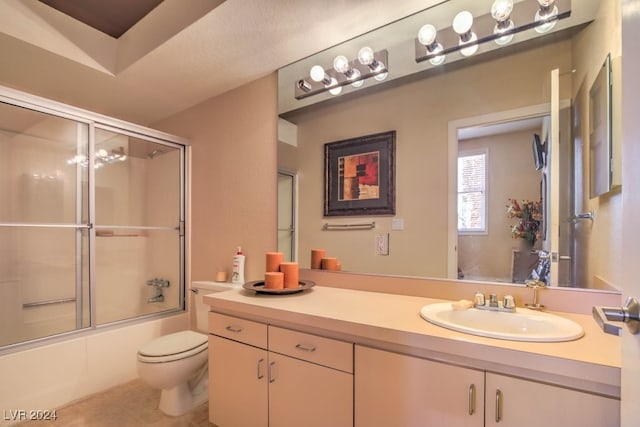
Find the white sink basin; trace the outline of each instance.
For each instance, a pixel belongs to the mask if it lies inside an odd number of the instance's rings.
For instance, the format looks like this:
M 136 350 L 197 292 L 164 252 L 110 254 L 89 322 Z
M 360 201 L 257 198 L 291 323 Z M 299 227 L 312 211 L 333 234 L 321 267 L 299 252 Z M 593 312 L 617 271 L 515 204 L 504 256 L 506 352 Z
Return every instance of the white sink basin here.
M 558 342 L 575 340 L 583 336 L 584 332 L 580 325 L 568 319 L 548 313 L 536 311 L 524 308 L 517 308 L 515 312 L 503 312 L 484 310 L 474 308 L 464 309 L 453 309 L 451 303 L 437 303 L 424 306 L 420 312 L 422 318 L 432 323 L 449 329 L 474 335 L 514 341 L 545 342 Z

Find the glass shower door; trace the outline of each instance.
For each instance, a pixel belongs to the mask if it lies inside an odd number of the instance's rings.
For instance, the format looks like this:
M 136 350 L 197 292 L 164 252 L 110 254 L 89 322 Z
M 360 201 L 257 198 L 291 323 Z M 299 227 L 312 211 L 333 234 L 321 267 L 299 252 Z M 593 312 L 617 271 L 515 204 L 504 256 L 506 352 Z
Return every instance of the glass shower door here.
M 88 203 L 87 174 L 89 124 L 76 121 L 17 106 L 0 103 L 0 347 L 71 331 L 90 326 L 88 312 L 89 283 L 87 258 L 82 253 L 87 251 L 89 223 L 86 215 Z
M 98 325 L 164 311 L 183 308 L 183 267 L 182 262 L 184 215 L 182 206 L 183 150 L 166 142 L 107 128 L 96 127 L 95 138 L 95 197 L 96 219 L 95 260 L 96 324 Z

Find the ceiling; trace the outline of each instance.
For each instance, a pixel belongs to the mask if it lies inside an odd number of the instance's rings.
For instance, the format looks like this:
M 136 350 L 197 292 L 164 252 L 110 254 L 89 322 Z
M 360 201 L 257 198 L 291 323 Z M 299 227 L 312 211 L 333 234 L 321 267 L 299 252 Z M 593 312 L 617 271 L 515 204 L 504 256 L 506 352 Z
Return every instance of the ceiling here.
M 107 2 L 103 0 L 38 0 L 49 6 L 98 30 L 115 38 L 119 38 L 162 2 L 162 0 L 110 0 Z
M 406 0 L 398 3 L 385 0 L 334 0 L 327 2 L 304 0 L 163 0 L 119 37 L 117 30 L 98 30 L 72 17 L 36 0 L 1 0 L 0 9 L 0 84 L 9 87 L 121 119 L 145 125 L 149 125 L 227 91 L 269 74 L 281 67 L 392 21 L 441 2 L 441 0 Z M 97 0 L 93 3 L 116 7 L 113 1 Z M 68 0 L 64 3 L 84 4 L 87 0 Z M 131 0 L 121 0 L 123 4 L 137 3 Z M 129 10 L 117 5 L 119 11 Z

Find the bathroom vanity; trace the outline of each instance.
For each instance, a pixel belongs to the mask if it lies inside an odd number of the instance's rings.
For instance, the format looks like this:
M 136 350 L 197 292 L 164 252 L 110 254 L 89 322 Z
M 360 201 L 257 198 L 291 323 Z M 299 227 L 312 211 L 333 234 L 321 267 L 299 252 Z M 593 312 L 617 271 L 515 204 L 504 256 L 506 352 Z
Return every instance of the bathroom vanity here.
M 440 425 L 455 426 L 534 426 L 545 425 L 618 426 L 620 414 L 620 338 L 602 333 L 590 316 L 565 312 L 559 315 L 579 323 L 586 334 L 576 341 L 552 343 L 519 342 L 474 336 L 433 325 L 419 317 L 420 309 L 427 304 L 446 301 L 429 298 L 317 286 L 311 290 L 291 295 L 264 295 L 241 289 L 205 296 L 204 301 L 209 304 L 210 420 L 220 427 L 240 425 L 265 426 L 344 426 L 371 427 Z

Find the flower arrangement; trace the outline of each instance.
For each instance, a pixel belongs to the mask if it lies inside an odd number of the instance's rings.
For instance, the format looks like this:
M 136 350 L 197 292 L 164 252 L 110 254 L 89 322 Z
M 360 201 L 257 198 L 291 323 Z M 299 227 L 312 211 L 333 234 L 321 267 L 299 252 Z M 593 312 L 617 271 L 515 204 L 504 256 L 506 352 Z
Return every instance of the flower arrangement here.
M 509 218 L 519 218 L 519 222 L 511 227 L 512 238 L 521 238 L 527 240 L 532 246 L 540 236 L 540 226 L 542 218 L 541 202 L 524 200 L 520 202 L 514 199 L 508 199 L 509 203 L 507 206 L 507 214 Z

